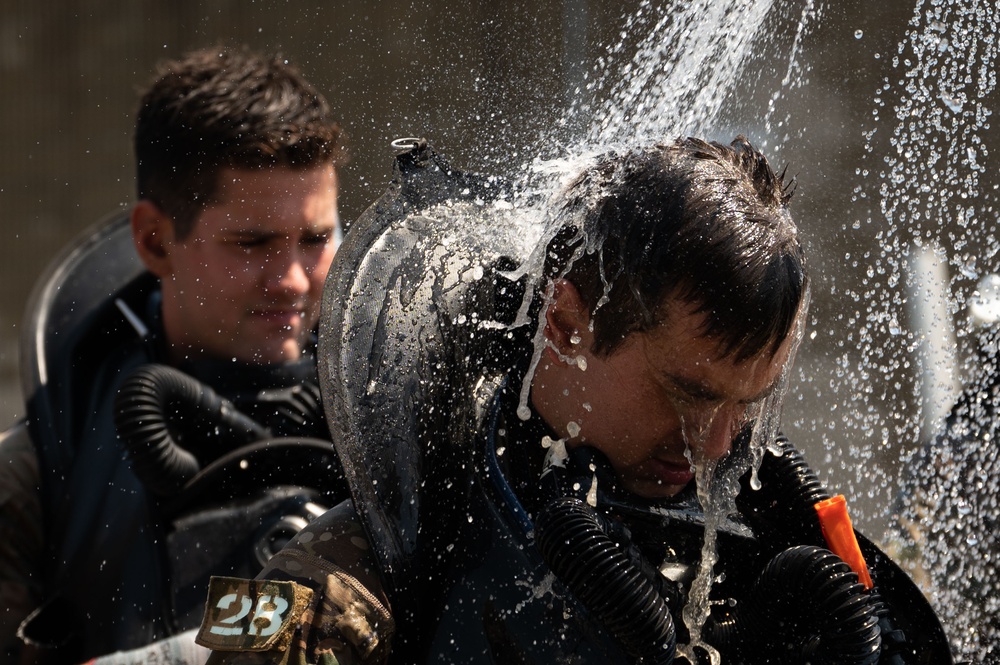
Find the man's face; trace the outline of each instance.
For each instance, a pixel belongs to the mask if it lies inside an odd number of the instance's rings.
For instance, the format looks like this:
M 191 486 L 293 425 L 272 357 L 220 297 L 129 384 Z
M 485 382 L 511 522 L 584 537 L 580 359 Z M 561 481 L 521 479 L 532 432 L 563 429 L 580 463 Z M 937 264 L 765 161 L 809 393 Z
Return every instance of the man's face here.
M 674 496 L 693 479 L 692 461 L 722 458 L 729 453 L 734 436 L 756 416 L 763 400 L 777 388 L 792 342 L 788 339 L 773 357 L 767 352 L 740 364 L 721 356 L 717 341 L 702 335 L 704 316 L 685 303 L 675 300 L 666 305 L 672 314 L 666 322 L 647 332 L 631 334 L 610 356 L 592 354 L 592 335 L 585 327 L 575 335 L 577 353 L 563 354 L 555 360 L 564 364 L 567 373 L 553 383 L 548 399 L 562 402 L 555 408 L 546 409 L 548 422 L 571 446 L 590 445 L 606 455 L 625 489 L 645 498 Z
M 164 244 L 170 259 L 170 274 L 162 275 L 164 327 L 174 361 L 203 354 L 255 363 L 273 363 L 299 359 L 309 332 L 317 322 L 323 284 L 336 250 L 337 208 L 337 183 L 333 165 L 300 170 L 281 167 L 261 170 L 222 169 L 216 200 L 201 212 L 190 234 L 180 242 L 172 237 L 170 224 Z

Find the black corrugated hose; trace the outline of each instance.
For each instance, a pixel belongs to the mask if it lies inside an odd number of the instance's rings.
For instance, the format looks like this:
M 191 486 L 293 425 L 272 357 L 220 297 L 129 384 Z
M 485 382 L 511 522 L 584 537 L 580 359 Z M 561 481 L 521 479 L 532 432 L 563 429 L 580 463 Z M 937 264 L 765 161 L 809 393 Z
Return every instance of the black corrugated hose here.
M 626 553 L 610 537 L 602 518 L 588 505 L 578 499 L 567 497 L 553 501 L 541 511 L 535 524 L 538 545 L 544 559 L 556 575 L 620 643 L 624 651 L 644 664 L 668 665 L 675 660 L 676 632 L 669 609 L 654 587 L 630 561 Z
M 753 490 L 745 483 L 736 500 L 740 513 L 754 521 L 756 527 L 763 527 L 765 532 L 761 535 L 780 549 L 797 544 L 809 544 L 824 546 L 825 542 L 814 507 L 817 502 L 831 498 L 829 493 L 800 453 L 783 434 L 775 439 L 775 445 L 782 451 L 777 455 L 767 450 L 758 471 L 758 476 L 762 486 L 759 490 Z
M 215 453 L 208 460 L 233 447 L 246 444 L 269 436 L 269 431 L 236 409 L 233 404 L 194 378 L 174 368 L 150 363 L 139 368 L 125 380 L 115 399 L 115 427 L 131 460 L 134 472 L 151 492 L 160 496 L 170 495 L 181 489 L 200 469 L 199 454 L 210 441 Z
M 760 471 L 764 489 L 760 492 L 744 489 L 752 498 L 741 506 L 776 528 L 774 535 L 777 554 L 768 562 L 745 598 L 732 610 L 714 613 L 706 628 L 706 639 L 736 663 L 799 662 L 869 665 L 880 662 L 881 636 L 879 621 L 886 608 L 857 581 L 857 575 L 837 555 L 817 545 L 825 544 L 813 504 L 830 496 L 797 450 L 783 437 L 778 438 L 782 455 L 767 454 Z M 676 633 L 668 606 L 650 579 L 630 559 L 625 548 L 612 537 L 612 529 L 603 516 L 578 498 L 562 498 L 551 502 L 536 519 L 536 538 L 544 560 L 570 590 L 618 640 L 627 653 L 645 663 L 673 663 Z
M 795 546 L 782 551 L 768 562 L 745 600 L 730 609 L 723 618 L 713 615 L 714 621 L 708 623 L 706 639 L 726 656 L 725 661 L 750 665 L 770 663 L 809 663 L 813 665 L 874 665 L 879 662 L 881 643 L 876 607 L 850 567 L 829 550 L 813 546 Z

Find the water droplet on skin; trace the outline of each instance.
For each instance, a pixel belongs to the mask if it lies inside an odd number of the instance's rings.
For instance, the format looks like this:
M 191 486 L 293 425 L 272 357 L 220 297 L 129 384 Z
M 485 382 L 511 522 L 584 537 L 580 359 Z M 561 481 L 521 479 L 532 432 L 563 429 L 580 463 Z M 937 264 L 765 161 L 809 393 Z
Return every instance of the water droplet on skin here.
M 863 38 L 864 34 L 863 30 L 859 29 L 854 32 L 854 37 L 859 40 Z

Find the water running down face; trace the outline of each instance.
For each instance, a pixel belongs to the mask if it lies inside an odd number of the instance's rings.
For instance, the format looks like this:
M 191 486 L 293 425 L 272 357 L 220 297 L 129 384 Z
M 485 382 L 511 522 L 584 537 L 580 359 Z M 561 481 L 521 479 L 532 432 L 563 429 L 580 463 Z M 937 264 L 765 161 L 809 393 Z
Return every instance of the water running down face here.
M 693 478 L 693 461 L 720 459 L 729 453 L 736 433 L 758 416 L 767 398 L 780 388 L 782 375 L 795 344 L 791 334 L 773 356 L 768 349 L 743 363 L 724 356 L 716 340 L 703 335 L 705 316 L 689 303 L 668 300 L 669 319 L 650 331 L 633 333 L 609 355 L 594 355 L 589 313 L 572 283 L 558 282 L 546 318 L 547 351 L 536 372 L 532 386 L 532 402 L 536 410 L 570 447 L 588 444 L 606 455 L 625 489 L 646 499 L 677 495 Z

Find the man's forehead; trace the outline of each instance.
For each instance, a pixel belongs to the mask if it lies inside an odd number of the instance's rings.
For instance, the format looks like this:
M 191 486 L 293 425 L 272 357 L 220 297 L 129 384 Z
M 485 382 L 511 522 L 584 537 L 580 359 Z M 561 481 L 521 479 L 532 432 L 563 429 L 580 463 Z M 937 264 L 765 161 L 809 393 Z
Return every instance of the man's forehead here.
M 220 174 L 219 186 L 212 202 L 203 209 L 200 219 L 208 221 L 208 232 L 217 235 L 285 235 L 292 232 L 318 233 L 333 233 L 338 223 L 335 180 L 331 166 L 303 171 L 284 167 L 255 170 L 224 169 Z

